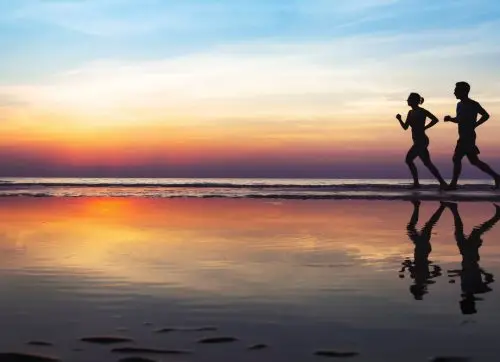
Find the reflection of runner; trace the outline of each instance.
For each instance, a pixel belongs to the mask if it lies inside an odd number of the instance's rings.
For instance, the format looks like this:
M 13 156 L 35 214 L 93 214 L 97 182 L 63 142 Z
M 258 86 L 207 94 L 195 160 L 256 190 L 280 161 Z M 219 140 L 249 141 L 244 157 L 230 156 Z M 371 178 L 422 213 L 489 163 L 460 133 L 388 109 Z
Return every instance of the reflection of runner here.
M 407 268 L 410 273 L 410 277 L 414 280 L 414 284 L 410 287 L 410 291 L 416 300 L 422 300 L 424 295 L 428 293 L 427 286 L 436 282 L 433 279 L 441 275 L 441 267 L 430 262 L 428 258 L 432 250 L 430 241 L 433 228 L 446 208 L 442 205 L 438 208 L 421 230 L 420 232 L 417 231 L 416 226 L 419 216 L 420 201 L 412 201 L 414 208 L 413 212 L 407 227 L 407 233 L 409 237 L 413 242 L 415 246 L 414 251 L 414 261 L 407 259 L 402 263 L 403 267 L 399 273 L 403 273 Z M 432 265 L 432 271 L 429 269 Z
M 458 124 L 459 138 L 455 150 L 453 158 L 454 169 L 453 170 L 453 177 L 448 189 L 456 189 L 458 180 L 462 169 L 462 159 L 466 155 L 471 164 L 475 166 L 493 178 L 495 182 L 495 188 L 500 188 L 500 175 L 493 170 L 489 165 L 479 159 L 478 155 L 480 152 L 476 144 L 476 133 L 475 128 L 481 125 L 489 119 L 489 115 L 479 103 L 469 98 L 470 85 L 465 82 L 457 82 L 454 93 L 460 101 L 457 105 L 456 118 L 445 116 L 444 122 L 453 122 Z M 478 113 L 482 117 L 477 120 Z
M 477 312 L 475 302 L 482 299 L 476 297 L 476 294 L 483 294 L 491 291 L 489 284 L 494 282 L 493 274 L 487 272 L 479 266 L 480 259 L 479 250 L 482 244 L 482 235 L 493 227 L 500 219 L 500 207 L 495 205 L 496 212 L 494 216 L 485 222 L 475 227 L 467 238 L 464 233 L 463 224 L 459 213 L 457 204 L 453 203 L 445 203 L 452 213 L 454 218 L 456 242 L 462 256 L 462 270 L 449 270 L 448 272 L 450 277 L 459 276 L 461 281 L 462 299 L 459 304 L 463 314 L 473 314 Z
M 411 93 L 407 100 L 408 105 L 412 108 L 408 113 L 405 123 L 403 122 L 400 113 L 396 116 L 402 128 L 406 130 L 411 126 L 412 134 L 413 144 L 406 156 L 406 160 L 414 181 L 413 188 L 419 188 L 418 172 L 414 162 L 414 161 L 418 156 L 425 165 L 439 182 L 442 188 L 448 187 L 446 183 L 433 163 L 432 163 L 428 149 L 429 143 L 429 139 L 424 131 L 438 123 L 438 119 L 429 111 L 419 106 L 424 100 L 418 93 Z M 426 125 L 427 118 L 431 119 L 431 122 Z

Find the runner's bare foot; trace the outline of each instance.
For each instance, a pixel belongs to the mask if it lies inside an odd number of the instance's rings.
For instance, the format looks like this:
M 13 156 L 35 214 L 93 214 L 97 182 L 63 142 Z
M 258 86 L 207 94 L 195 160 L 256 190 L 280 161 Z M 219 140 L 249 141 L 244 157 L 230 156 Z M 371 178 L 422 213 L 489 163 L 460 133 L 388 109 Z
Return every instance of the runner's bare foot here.
M 417 207 L 421 205 L 421 201 L 417 199 L 412 199 L 410 200 L 413 205 Z
M 458 207 L 456 202 L 448 201 L 441 201 L 441 203 L 442 205 L 451 209 L 457 208 Z
M 500 189 L 500 177 L 496 177 L 498 178 L 495 178 L 495 184 L 493 188 L 493 189 L 497 190 Z
M 441 184 L 440 182 L 439 190 L 447 190 L 449 186 L 446 182 L 442 182 Z
M 450 191 L 455 190 L 457 190 L 457 185 L 455 184 L 451 184 L 447 186 L 446 189 L 446 190 Z

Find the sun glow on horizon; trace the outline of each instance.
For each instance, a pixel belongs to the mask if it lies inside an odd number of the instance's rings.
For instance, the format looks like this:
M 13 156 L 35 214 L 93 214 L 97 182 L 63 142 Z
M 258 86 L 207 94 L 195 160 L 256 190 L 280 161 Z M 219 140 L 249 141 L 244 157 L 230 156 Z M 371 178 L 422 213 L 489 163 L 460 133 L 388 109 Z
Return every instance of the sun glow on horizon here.
M 427 0 L 415 9 L 404 0 L 386 1 L 346 1 L 310 3 L 300 0 L 293 5 L 280 2 L 255 0 L 251 6 L 224 1 L 220 4 L 190 0 L 178 6 L 150 0 L 150 7 L 138 8 L 135 2 L 125 0 L 119 10 L 113 2 L 93 0 L 75 3 L 42 2 L 32 3 L 24 0 L 19 3 L 0 4 L 3 15 L 0 19 L 0 43 L 7 56 L 0 60 L 0 156 L 0 168 L 5 175 L 24 175 L 34 163 L 51 175 L 102 174 L 91 167 L 114 167 L 128 174 L 141 175 L 148 166 L 166 169 L 157 175 L 184 175 L 187 168 L 212 165 L 216 175 L 225 176 L 223 165 L 234 169 L 234 163 L 249 163 L 246 171 L 235 171 L 235 175 L 275 176 L 270 169 L 284 176 L 293 174 L 278 165 L 291 158 L 296 159 L 297 171 L 292 175 L 330 176 L 351 174 L 342 163 L 352 159 L 361 161 L 370 153 L 371 162 L 355 166 L 369 175 L 382 176 L 376 169 L 390 168 L 389 173 L 403 175 L 398 166 L 410 143 L 410 135 L 401 131 L 393 115 L 407 112 L 405 100 L 409 92 L 418 91 L 426 98 L 424 106 L 441 118 L 454 112 L 456 102 L 452 93 L 455 81 L 465 79 L 472 83 L 472 95 L 492 114 L 492 119 L 478 130 L 482 151 L 492 159 L 500 150 L 497 144 L 500 125 L 496 120 L 500 111 L 500 82 L 494 64 L 499 51 L 498 21 L 476 13 L 477 7 L 468 6 L 470 0 L 459 3 L 448 0 L 436 4 Z M 429 131 L 432 152 L 439 161 L 448 162 L 456 137 L 456 128 L 442 123 Z M 402 16 L 408 19 L 426 15 L 429 24 L 409 22 L 397 25 L 394 20 Z M 460 26 L 441 17 L 442 12 L 469 18 Z M 500 5 L 484 0 L 481 8 L 492 15 L 500 13 Z M 178 15 L 184 24 L 165 21 L 159 14 Z M 199 175 L 214 176 L 201 167 Z M 150 19 L 150 27 L 143 28 L 144 19 Z M 200 14 L 212 14 L 214 23 Z M 314 172 L 310 169 L 311 162 L 318 164 Z M 14 48 L 13 43 L 24 44 L 24 48 Z M 100 14 L 97 21 L 88 14 Z

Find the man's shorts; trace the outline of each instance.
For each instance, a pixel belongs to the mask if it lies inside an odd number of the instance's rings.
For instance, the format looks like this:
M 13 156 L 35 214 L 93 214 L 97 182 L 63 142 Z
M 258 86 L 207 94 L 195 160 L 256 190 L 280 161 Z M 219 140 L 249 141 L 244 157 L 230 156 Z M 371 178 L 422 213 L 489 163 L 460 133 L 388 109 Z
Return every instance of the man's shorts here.
M 475 143 L 475 139 L 471 140 L 462 140 L 458 139 L 454 154 L 455 157 L 460 156 L 460 157 L 472 155 L 470 156 L 476 156 L 481 153 L 480 152 L 479 148 L 477 147 Z

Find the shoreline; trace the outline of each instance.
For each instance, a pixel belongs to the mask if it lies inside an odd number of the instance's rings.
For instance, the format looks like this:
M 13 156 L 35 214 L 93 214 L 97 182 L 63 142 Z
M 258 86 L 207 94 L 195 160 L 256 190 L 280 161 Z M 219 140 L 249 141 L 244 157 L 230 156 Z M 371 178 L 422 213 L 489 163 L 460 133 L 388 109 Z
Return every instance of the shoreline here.
M 328 195 L 278 195 L 274 194 L 268 195 L 247 195 L 243 196 L 235 195 L 170 195 L 166 196 L 146 195 L 138 195 L 116 194 L 112 193 L 103 195 L 99 194 L 74 195 L 57 195 L 45 193 L 34 193 L 0 194 L 0 199 L 35 198 L 97 198 L 128 199 L 218 199 L 243 200 L 247 199 L 262 200 L 273 200 L 277 201 L 286 200 L 306 201 L 325 200 L 382 201 L 410 201 L 414 200 L 427 201 L 460 202 L 500 202 L 500 192 L 480 194 L 476 193 L 472 195 L 468 194 L 428 193 L 423 194 L 418 192 L 407 193 L 387 194 L 382 195 L 378 194 L 361 194 L 351 193 Z
M 230 179 L 65 179 L 51 179 L 43 178 L 33 179 L 19 178 L 0 180 L 0 198 L 9 197 L 96 197 L 166 199 L 249 199 L 272 200 L 361 200 L 372 201 L 379 200 L 394 201 L 417 200 L 440 201 L 465 201 L 500 202 L 500 190 L 493 190 L 493 184 L 485 180 L 462 180 L 457 190 L 443 191 L 431 180 L 423 180 L 420 189 L 412 189 L 410 180 L 377 180 L 363 179 L 353 180 L 333 179 L 315 180 L 293 179 L 281 180 L 259 179 L 238 180 Z

